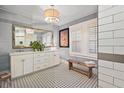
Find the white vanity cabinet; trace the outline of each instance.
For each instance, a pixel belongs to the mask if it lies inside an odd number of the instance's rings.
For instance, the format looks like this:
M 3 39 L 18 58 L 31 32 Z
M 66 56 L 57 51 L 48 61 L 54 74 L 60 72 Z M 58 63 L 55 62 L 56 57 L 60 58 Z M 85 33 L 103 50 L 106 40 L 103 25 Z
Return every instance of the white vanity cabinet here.
M 32 72 L 33 70 L 33 54 L 29 54 L 27 55 L 15 55 L 11 56 L 11 70 L 12 78 L 18 77 Z
M 34 71 L 36 71 L 46 68 L 46 53 L 35 53 L 34 56 Z
M 14 56 L 12 57 L 11 58 L 11 76 L 12 78 L 22 76 L 23 74 L 23 57 L 21 56 L 15 56 L 17 57 Z
M 24 61 L 23 68 L 24 66 L 24 75 L 29 73 L 33 72 L 33 54 L 29 54 L 31 55 L 26 55 Z
M 34 56 L 34 71 L 36 71 L 50 67 L 54 66 L 60 63 L 60 60 L 57 59 L 60 59 L 59 55 L 56 55 L 59 53 L 53 52 L 48 52 L 46 53 L 35 53 Z
M 55 52 L 54 55 L 54 63 L 55 65 L 60 63 L 60 56 L 58 52 Z
M 11 72 L 12 78 L 20 77 L 21 76 L 37 71 L 48 68 L 49 67 L 51 67 L 59 64 L 60 62 L 60 60 L 59 53 L 54 51 L 49 51 L 51 52 L 31 52 L 15 53 L 11 53 L 10 55 L 11 63 L 10 61 L 11 67 Z

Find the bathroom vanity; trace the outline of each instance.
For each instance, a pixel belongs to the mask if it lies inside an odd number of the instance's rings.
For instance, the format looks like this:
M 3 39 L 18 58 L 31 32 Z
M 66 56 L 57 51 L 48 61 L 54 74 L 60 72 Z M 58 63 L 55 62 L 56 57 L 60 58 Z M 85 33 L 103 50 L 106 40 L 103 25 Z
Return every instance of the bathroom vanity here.
M 57 51 L 43 51 L 41 52 L 18 52 L 10 53 L 10 58 L 11 62 L 10 60 L 11 70 L 11 78 L 15 78 L 29 74 L 33 72 L 34 72 L 44 69 L 55 66 L 59 64 L 60 64 L 60 59 L 59 55 Z

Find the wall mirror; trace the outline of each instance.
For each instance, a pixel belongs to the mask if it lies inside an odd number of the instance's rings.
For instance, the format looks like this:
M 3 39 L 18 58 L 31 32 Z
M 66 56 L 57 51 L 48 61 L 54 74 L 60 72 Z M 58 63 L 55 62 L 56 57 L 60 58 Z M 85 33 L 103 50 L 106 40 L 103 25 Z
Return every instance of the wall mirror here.
M 36 29 L 34 28 L 21 26 L 13 25 L 12 28 L 13 28 L 12 31 L 12 35 L 13 41 L 12 39 L 13 46 L 12 44 L 13 48 L 31 48 L 30 44 L 32 43 L 30 42 L 37 41 L 41 41 L 44 45 L 45 43 L 46 48 L 47 47 L 55 46 L 53 44 L 53 33 L 50 31 L 48 31 L 40 29 Z

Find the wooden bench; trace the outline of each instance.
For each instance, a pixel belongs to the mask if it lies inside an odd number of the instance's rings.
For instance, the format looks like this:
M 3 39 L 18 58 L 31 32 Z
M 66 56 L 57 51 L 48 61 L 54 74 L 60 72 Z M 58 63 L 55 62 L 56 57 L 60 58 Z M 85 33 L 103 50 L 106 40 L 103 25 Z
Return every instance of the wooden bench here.
M 95 60 L 88 59 L 86 58 L 74 57 L 70 57 L 68 61 L 69 63 L 69 70 L 73 70 L 85 75 L 89 77 L 90 79 L 92 75 L 92 69 L 96 67 L 96 65 L 94 61 L 97 61 Z M 85 70 L 74 67 L 73 64 L 76 64 L 87 67 L 88 69 L 88 71 L 85 71 Z M 91 61 L 92 61 L 92 62 L 91 63 Z
M 11 84 L 11 74 L 8 72 L 0 72 L 0 81 L 3 82 L 1 81 L 5 81 L 9 80 L 10 82 L 10 86 Z M 1 83 L 0 86 L 1 88 Z

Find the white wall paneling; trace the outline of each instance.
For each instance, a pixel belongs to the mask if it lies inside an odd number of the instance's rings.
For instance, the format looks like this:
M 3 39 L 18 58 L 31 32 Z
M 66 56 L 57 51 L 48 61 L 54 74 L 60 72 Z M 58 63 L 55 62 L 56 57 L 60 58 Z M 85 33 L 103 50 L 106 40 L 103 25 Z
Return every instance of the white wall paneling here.
M 123 56 L 124 54 L 124 21 L 124 6 L 122 5 L 117 5 L 119 6 L 114 5 L 110 5 L 106 6 L 104 5 L 102 5 L 98 7 L 99 11 L 98 14 L 99 32 L 99 47 L 98 52 L 101 53 L 107 53 L 111 55 L 119 55 Z M 99 79 L 98 83 L 99 87 L 103 87 L 105 88 L 112 87 L 110 88 L 117 87 L 124 87 L 124 63 L 118 63 L 121 61 L 116 62 L 113 60 L 114 61 L 109 61 L 102 59 L 101 61 L 100 58 L 98 62 L 99 66 L 98 68 L 99 74 L 98 72 Z M 111 56 L 110 59 L 111 60 L 112 60 Z M 113 57 L 116 58 L 116 57 L 117 56 Z
M 106 10 L 113 7 L 111 6 L 113 5 L 103 5 L 105 6 L 100 6 L 98 10 L 99 12 L 102 11 Z
M 109 83 L 99 80 L 99 82 L 98 86 L 102 87 L 103 88 L 107 88 L 105 87 L 110 88 L 115 88 L 117 87 Z
M 124 73 L 124 64 L 120 63 L 114 63 L 114 69 L 119 71 L 123 71 Z
M 124 46 L 124 38 L 114 38 L 114 46 Z
M 119 13 L 115 15 L 113 15 L 113 21 L 116 22 L 120 21 L 124 21 L 124 12 L 120 12 L 122 13 Z
M 113 68 L 113 64 L 114 66 L 113 62 L 108 61 L 110 62 L 103 60 L 99 60 L 99 64 L 97 65 L 109 68 Z
M 108 31 L 99 33 L 99 39 L 112 39 L 113 37 L 113 31 L 109 31 L 107 32 Z
M 114 31 L 114 38 L 120 38 L 120 37 L 124 38 L 124 29 L 120 30 L 118 30 Z
M 109 46 L 113 46 L 114 44 L 112 43 L 114 43 L 113 39 L 100 39 L 99 42 L 100 47 L 102 45 Z
M 115 5 L 111 6 L 113 7 L 109 6 L 112 7 L 105 10 L 101 10 L 98 14 L 99 18 L 105 17 L 113 15 L 118 14 L 122 12 L 124 12 L 124 8 L 123 5 L 121 5 L 115 6 L 117 5 L 113 6 Z M 99 10 L 100 8 L 101 7 L 107 7 L 105 6 L 99 6 Z
M 122 88 L 124 87 L 124 81 L 119 79 L 116 79 L 115 77 L 114 81 L 114 85 L 118 86 Z
M 114 22 L 113 21 L 113 16 L 108 16 L 110 17 L 107 17 L 99 19 L 99 25 L 103 25 L 106 24 Z
M 100 73 L 98 77 L 98 79 L 104 81 L 104 80 L 109 83 L 113 84 L 114 78 L 111 76 L 110 76 Z
M 99 31 L 102 31 L 100 32 L 105 31 L 115 30 L 124 29 L 124 25 L 123 27 L 124 22 L 122 21 L 120 22 L 118 22 L 104 25 L 99 26 Z
M 111 46 L 99 46 L 99 52 L 102 53 L 113 53 L 113 47 Z

